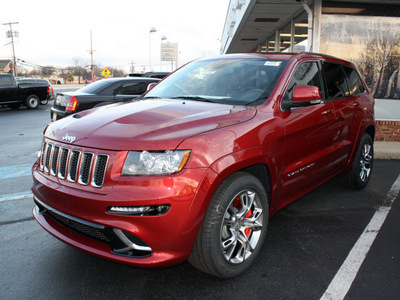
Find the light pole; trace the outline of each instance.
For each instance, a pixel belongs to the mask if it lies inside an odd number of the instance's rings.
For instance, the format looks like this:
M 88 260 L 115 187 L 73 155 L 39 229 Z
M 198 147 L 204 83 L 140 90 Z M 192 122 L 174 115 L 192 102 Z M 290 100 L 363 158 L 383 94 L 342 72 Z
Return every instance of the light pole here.
M 152 67 L 151 52 L 151 34 L 157 31 L 156 28 L 152 27 L 151 26 L 149 33 L 149 61 L 150 71 L 152 71 Z

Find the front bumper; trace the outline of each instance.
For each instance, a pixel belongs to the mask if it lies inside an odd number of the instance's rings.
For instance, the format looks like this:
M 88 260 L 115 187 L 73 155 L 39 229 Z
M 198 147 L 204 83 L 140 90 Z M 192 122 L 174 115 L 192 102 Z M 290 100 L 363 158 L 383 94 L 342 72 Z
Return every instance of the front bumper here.
M 69 187 L 49 179 L 38 171 L 35 164 L 33 171 L 34 184 L 32 190 L 36 204 L 33 213 L 40 225 L 53 235 L 68 244 L 87 252 L 106 259 L 135 266 L 150 267 L 165 267 L 184 262 L 189 255 L 205 212 L 215 187 L 219 182 L 219 178 L 215 172 L 209 169 L 201 169 L 185 170 L 174 176 L 153 178 L 127 178 L 127 181 L 115 181 L 112 189 L 106 194 L 95 193 Z M 167 204 L 171 206 L 167 214 L 155 216 L 140 216 L 122 215 L 106 212 L 112 206 L 125 206 L 156 205 Z

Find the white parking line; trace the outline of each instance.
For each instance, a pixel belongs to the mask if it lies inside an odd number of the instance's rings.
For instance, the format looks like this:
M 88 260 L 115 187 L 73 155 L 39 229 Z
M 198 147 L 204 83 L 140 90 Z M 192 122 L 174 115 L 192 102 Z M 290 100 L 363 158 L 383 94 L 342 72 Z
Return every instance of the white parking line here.
M 377 210 L 362 234 L 352 249 L 344 262 L 320 300 L 339 300 L 344 299 L 350 288 L 377 235 L 383 224 L 392 206 L 400 191 L 400 175 L 398 176 L 387 195 L 384 202 Z
M 27 192 L 16 193 L 12 194 L 2 195 L 0 197 L 0 202 L 11 201 L 33 197 L 33 195 L 31 191 L 27 191 Z

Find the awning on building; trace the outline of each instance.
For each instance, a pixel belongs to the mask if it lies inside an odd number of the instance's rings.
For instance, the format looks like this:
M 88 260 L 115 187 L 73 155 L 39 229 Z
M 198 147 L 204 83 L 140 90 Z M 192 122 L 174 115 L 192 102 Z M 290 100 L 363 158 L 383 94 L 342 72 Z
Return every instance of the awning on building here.
M 398 17 L 400 13 L 400 0 L 365 0 L 361 1 L 355 0 L 338 0 L 334 1 L 314 0 L 231 0 L 221 41 L 221 53 L 271 52 L 282 51 L 289 48 L 292 52 L 302 41 L 307 40 L 309 35 L 313 37 L 312 42 L 308 44 L 308 48 L 298 46 L 301 50 L 318 52 L 319 48 L 320 20 L 321 14 L 371 15 L 378 16 L 393 16 Z

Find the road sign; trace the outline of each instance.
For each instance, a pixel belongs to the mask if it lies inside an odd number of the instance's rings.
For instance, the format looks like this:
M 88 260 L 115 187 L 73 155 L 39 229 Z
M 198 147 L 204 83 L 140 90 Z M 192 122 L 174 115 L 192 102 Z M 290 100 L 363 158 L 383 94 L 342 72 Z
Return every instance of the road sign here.
M 107 78 L 110 74 L 111 73 L 107 68 L 103 68 L 105 69 L 100 73 Z
M 161 61 L 177 61 L 178 45 L 177 43 L 162 43 L 161 46 Z

